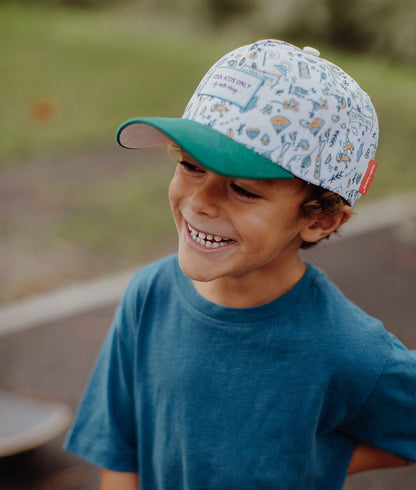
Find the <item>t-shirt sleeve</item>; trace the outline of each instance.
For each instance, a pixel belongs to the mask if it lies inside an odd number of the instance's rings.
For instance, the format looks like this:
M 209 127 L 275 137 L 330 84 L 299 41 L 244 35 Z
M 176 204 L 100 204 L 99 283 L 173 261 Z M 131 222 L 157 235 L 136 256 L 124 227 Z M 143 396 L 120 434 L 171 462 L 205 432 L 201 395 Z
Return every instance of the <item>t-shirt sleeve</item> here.
M 129 303 L 129 289 L 125 296 L 116 312 L 113 323 L 100 352 L 71 430 L 68 434 L 64 446 L 69 451 L 74 453 L 98 466 L 116 471 L 137 472 L 137 452 L 133 382 L 134 348 L 134 309 Z
M 358 440 L 391 452 L 407 460 L 416 461 L 416 351 L 409 351 L 394 335 L 389 335 L 391 342 L 391 348 L 383 366 L 382 371 L 367 397 L 357 413 L 342 429 Z

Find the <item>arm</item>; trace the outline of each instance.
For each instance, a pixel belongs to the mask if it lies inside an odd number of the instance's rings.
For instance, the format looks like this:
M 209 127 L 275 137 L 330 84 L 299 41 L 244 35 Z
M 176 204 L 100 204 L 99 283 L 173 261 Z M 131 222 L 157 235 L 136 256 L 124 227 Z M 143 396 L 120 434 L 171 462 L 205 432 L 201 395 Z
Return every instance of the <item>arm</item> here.
M 391 453 L 385 451 L 378 448 L 363 444 L 359 444 L 355 449 L 352 456 L 347 474 L 350 475 L 356 473 L 373 469 L 398 467 L 406 465 L 410 463 Z
M 101 469 L 101 490 L 140 490 L 139 479 L 137 473 L 130 473 L 118 472 L 105 469 Z

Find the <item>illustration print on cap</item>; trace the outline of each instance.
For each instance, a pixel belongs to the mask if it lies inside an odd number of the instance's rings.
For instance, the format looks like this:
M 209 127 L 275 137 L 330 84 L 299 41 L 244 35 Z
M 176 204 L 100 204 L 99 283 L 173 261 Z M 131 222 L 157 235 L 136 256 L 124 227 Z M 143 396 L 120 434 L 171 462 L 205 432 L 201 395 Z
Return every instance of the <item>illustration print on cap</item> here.
M 378 139 L 378 125 L 376 113 L 369 97 L 350 76 L 338 67 L 328 61 L 285 42 L 274 40 L 264 40 L 235 50 L 224 56 L 208 71 L 187 105 L 183 118 L 193 120 L 210 127 L 229 137 L 284 168 L 299 178 L 338 193 L 353 205 L 360 196 L 360 186 L 370 161 L 374 158 Z

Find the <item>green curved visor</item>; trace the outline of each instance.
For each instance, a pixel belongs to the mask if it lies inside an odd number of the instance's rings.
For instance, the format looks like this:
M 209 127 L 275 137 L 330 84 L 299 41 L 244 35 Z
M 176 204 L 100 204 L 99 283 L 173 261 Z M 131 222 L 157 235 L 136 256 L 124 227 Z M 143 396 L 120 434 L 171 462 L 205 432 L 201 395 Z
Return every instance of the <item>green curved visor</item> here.
M 166 145 L 174 142 L 204 167 L 217 173 L 231 177 L 254 179 L 290 179 L 295 177 L 283 168 L 264 157 L 250 150 L 241 144 L 211 128 L 195 121 L 177 118 L 134 118 L 123 123 L 117 131 L 116 140 L 120 146 L 130 149 L 147 148 Z

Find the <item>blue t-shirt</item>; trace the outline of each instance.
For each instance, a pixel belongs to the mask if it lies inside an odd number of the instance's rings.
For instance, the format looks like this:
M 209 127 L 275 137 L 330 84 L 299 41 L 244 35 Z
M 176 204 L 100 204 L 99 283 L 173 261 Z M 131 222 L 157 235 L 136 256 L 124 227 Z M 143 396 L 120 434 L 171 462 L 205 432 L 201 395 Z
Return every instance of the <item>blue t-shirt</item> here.
M 334 490 L 342 488 L 353 449 L 356 441 L 364 441 L 416 461 L 416 353 L 409 351 L 376 320 L 348 301 L 321 271 L 310 265 L 302 279 L 287 294 L 263 306 L 244 309 L 233 309 L 209 302 L 198 293 L 179 267 L 176 256 L 171 256 L 141 270 L 131 282 L 118 309 L 66 444 L 67 449 L 100 466 L 113 470 L 140 472 L 141 490 L 258 489 Z

